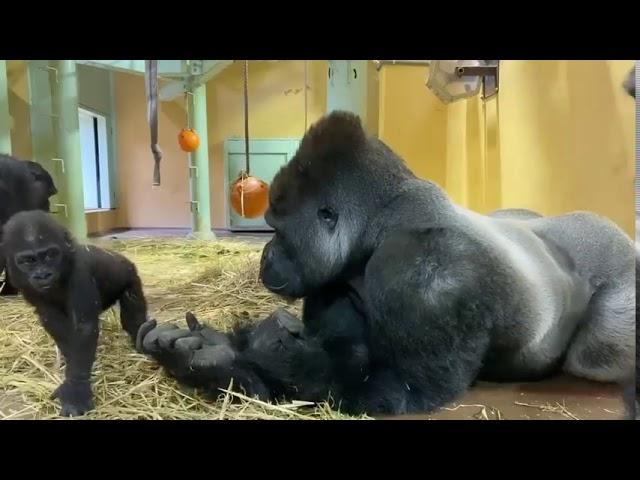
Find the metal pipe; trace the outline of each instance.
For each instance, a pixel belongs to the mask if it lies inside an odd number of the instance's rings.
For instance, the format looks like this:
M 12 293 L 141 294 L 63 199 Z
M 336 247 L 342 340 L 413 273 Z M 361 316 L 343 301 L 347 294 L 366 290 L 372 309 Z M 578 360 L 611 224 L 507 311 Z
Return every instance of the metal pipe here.
M 373 62 L 376 66 L 376 70 L 380 70 L 383 65 L 397 65 L 420 66 L 429 66 L 432 60 L 373 60 Z
M 59 116 L 56 134 L 58 139 L 59 157 L 64 160 L 66 185 L 67 223 L 72 233 L 80 240 L 85 239 L 87 235 L 87 228 L 84 204 L 83 181 L 83 169 L 81 157 L 81 152 L 78 111 L 78 92 L 76 63 L 72 60 L 62 60 L 57 62 L 57 83 L 53 80 L 54 101 L 56 106 L 56 112 Z
M 200 84 L 193 87 L 193 95 L 188 96 L 193 99 L 192 109 L 189 111 L 190 116 L 189 123 L 195 129 L 199 136 L 200 140 L 200 144 L 196 150 L 191 154 L 195 171 L 191 168 L 191 174 L 196 176 L 195 184 L 196 188 L 195 197 L 197 202 L 195 215 L 194 217 L 196 221 L 193 227 L 193 233 L 197 238 L 204 239 L 211 239 L 215 238 L 211 228 L 210 201 L 209 156 L 207 121 L 207 112 L 206 85 Z
M 0 60 L 0 153 L 8 154 L 12 153 L 11 137 L 10 133 L 11 129 L 11 119 L 9 110 L 8 81 L 6 69 L 6 60 Z

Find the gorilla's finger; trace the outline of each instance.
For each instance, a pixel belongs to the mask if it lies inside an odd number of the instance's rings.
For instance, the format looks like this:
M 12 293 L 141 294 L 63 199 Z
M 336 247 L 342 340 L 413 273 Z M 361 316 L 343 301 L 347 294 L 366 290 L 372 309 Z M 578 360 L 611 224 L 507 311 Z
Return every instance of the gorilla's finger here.
M 190 352 L 202 348 L 203 342 L 201 338 L 197 337 L 184 337 L 176 340 L 174 346 L 175 349 L 180 352 Z
M 304 329 L 304 323 L 285 309 L 280 308 L 273 313 L 274 317 L 275 315 L 278 325 L 286 329 L 290 333 L 296 336 L 300 335 Z
M 200 335 L 206 344 L 211 345 L 230 345 L 231 341 L 226 334 L 217 331 L 211 328 L 207 327 L 203 327 L 200 331 Z
M 192 332 L 188 330 L 180 329 L 175 328 L 169 331 L 161 332 L 158 336 L 158 344 L 161 349 L 168 349 L 172 348 L 174 344 L 177 339 L 191 336 Z
M 155 319 L 148 320 L 139 327 L 136 337 L 136 350 L 141 353 L 144 353 L 143 348 L 143 341 L 147 334 L 152 330 L 156 328 L 157 323 Z
M 142 343 L 143 352 L 148 353 L 157 353 L 159 349 L 159 345 L 158 341 L 160 336 L 167 333 L 178 329 L 177 325 L 169 324 L 163 324 L 158 326 L 152 330 L 143 338 Z
M 193 331 L 197 331 L 202 329 L 202 326 L 192 312 L 187 312 L 186 315 L 186 320 L 189 330 Z
M 235 359 L 236 355 L 235 351 L 227 345 L 215 345 L 217 346 L 208 347 L 194 351 L 191 361 L 191 367 L 201 369 L 215 367 L 221 368 L 228 367 L 232 364 Z

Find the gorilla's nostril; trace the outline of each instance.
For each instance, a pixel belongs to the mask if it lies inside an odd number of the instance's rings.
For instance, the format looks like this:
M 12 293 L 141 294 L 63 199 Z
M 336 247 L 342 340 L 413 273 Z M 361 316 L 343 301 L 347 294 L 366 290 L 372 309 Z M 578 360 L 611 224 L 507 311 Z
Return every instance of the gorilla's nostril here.
M 40 281 L 46 281 L 52 278 L 53 274 L 52 272 L 42 272 L 36 275 L 35 274 L 35 278 Z

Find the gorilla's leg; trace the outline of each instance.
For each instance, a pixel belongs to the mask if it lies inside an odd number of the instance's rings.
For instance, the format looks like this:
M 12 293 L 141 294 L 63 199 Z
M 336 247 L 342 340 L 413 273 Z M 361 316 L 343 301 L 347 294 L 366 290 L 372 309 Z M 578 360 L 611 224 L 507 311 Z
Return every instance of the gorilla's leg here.
M 147 319 L 147 305 L 140 279 L 136 273 L 131 280 L 130 286 L 124 291 L 119 300 L 121 325 L 134 341 L 140 327 Z
M 89 318 L 77 323 L 55 308 L 39 306 L 38 311 L 42 324 L 49 335 L 53 338 L 65 359 L 65 381 L 52 393 L 51 398 L 58 398 L 62 404 L 61 416 L 75 416 L 82 415 L 94 408 L 94 403 L 90 379 L 92 367 L 95 360 L 99 331 L 97 327 L 99 318 Z
M 624 382 L 632 378 L 635 366 L 635 294 L 632 280 L 627 282 L 622 281 L 615 285 L 605 286 L 594 294 L 589 306 L 588 316 L 578 330 L 569 347 L 564 367 L 568 373 L 591 380 L 603 382 Z

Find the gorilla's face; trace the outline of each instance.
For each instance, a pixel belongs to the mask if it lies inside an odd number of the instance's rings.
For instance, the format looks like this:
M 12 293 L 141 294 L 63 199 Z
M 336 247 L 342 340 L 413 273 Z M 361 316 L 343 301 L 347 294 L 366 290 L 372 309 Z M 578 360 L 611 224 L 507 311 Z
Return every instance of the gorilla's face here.
M 330 201 L 327 195 L 313 196 L 319 192 L 315 189 L 309 189 L 310 194 L 309 198 L 299 197 L 288 199 L 277 195 L 271 199 L 270 206 L 265 216 L 266 221 L 275 231 L 273 239 L 265 246 L 261 263 L 261 279 L 265 286 L 273 292 L 287 297 L 298 298 L 306 296 L 309 291 L 322 286 L 336 278 L 344 268 L 351 253 L 354 241 L 358 234 L 355 223 L 348 220 L 351 216 L 347 209 L 338 207 L 337 202 Z M 273 188 L 277 193 L 281 188 L 280 182 L 274 181 Z M 281 182 L 286 177 L 279 177 Z
M 55 223 L 56 222 L 45 213 L 38 210 L 18 213 L 5 225 L 2 248 L 3 252 L 7 259 L 7 265 L 11 278 L 12 283 L 19 289 L 30 289 L 39 292 L 45 292 L 58 284 L 66 278 L 70 271 L 73 246 L 73 241 L 68 233 Z
M 374 219 L 382 206 L 388 203 L 400 183 L 413 176 L 398 157 L 379 141 L 368 138 L 357 115 L 346 112 L 334 111 L 314 124 L 305 135 L 296 154 L 276 175 L 270 188 L 269 208 L 265 215 L 266 222 L 276 231 L 273 239 L 264 249 L 261 265 L 261 279 L 268 289 L 283 296 L 299 298 L 318 288 L 337 281 L 345 281 L 364 266 L 376 237 Z

